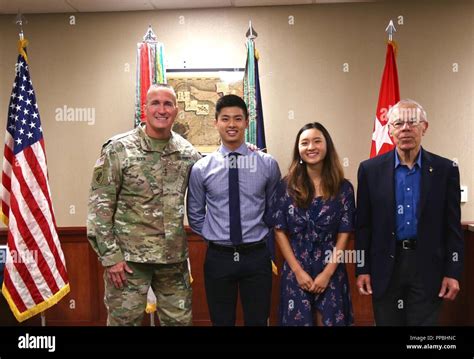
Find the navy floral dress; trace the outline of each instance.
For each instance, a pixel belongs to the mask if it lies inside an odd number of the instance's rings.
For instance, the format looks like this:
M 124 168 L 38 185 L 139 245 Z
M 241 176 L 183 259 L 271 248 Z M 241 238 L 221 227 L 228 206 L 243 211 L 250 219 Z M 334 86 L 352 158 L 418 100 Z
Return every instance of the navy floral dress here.
M 288 194 L 286 182 L 282 180 L 273 201 L 273 223 L 275 228 L 285 230 L 289 236 L 290 244 L 298 261 L 304 270 L 314 279 L 324 269 L 325 263 L 329 260 L 337 240 L 337 234 L 343 232 L 351 232 L 353 228 L 355 210 L 354 191 L 350 182 L 346 180 L 342 183 L 340 191 L 336 197 L 326 200 L 321 197 L 314 198 L 308 210 L 296 207 L 293 200 Z M 316 309 L 322 314 L 322 321 L 325 326 L 345 326 L 353 324 L 353 313 L 351 301 L 349 284 L 345 264 L 340 263 L 331 278 L 325 291 L 320 294 L 315 294 L 305 291 L 299 287 L 296 277 L 285 260 L 281 276 L 280 324 L 284 326 L 312 326 Z

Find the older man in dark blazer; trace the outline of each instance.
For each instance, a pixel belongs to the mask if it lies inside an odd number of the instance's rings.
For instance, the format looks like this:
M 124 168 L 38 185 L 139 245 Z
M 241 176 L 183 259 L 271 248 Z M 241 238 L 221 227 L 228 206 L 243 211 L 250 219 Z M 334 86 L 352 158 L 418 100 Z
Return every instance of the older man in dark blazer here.
M 460 219 L 460 188 L 458 167 L 454 162 L 426 151 L 421 146 L 421 140 L 428 127 L 426 113 L 420 104 L 412 100 L 402 100 L 389 110 L 389 129 L 396 146 L 395 150 L 363 162 L 359 165 L 358 178 L 356 232 L 355 248 L 363 253 L 365 259 L 356 269 L 358 290 L 363 295 L 373 295 L 372 299 L 376 325 L 414 326 L 436 325 L 442 299 L 454 300 L 459 290 L 459 280 L 463 266 L 463 240 Z

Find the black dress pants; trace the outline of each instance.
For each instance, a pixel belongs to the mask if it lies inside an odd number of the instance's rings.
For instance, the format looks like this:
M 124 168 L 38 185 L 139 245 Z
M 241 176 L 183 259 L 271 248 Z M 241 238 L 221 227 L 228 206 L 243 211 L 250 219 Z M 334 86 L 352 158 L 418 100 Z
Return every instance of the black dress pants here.
M 405 249 L 397 247 L 394 270 L 387 290 L 380 299 L 373 299 L 373 305 L 375 320 L 377 326 L 436 326 L 442 302 L 442 299 L 438 297 L 428 296 L 419 272 L 417 270 L 416 253 L 416 249 Z
M 240 248 L 236 250 L 234 248 L 220 246 L 210 243 L 207 250 L 204 268 L 205 289 L 211 319 L 213 326 L 235 326 L 237 299 L 239 291 L 244 315 L 244 325 L 249 326 L 266 326 L 269 318 L 271 297 L 272 277 L 271 258 L 265 243 L 260 241 L 260 244 Z

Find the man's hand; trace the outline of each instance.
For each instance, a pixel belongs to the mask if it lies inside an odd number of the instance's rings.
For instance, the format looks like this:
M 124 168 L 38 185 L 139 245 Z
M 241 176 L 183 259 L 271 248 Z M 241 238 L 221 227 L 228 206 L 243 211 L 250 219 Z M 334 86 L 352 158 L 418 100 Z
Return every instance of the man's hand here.
M 454 279 L 455 278 L 444 277 L 442 281 L 440 293 L 439 291 L 439 297 L 443 298 L 444 299 L 451 300 L 451 301 L 455 299 L 460 289 L 458 280 Z
M 360 294 L 365 295 L 371 295 L 372 293 L 371 283 L 371 279 L 369 274 L 362 274 L 364 275 L 359 275 L 357 278 L 356 285 Z
M 126 263 L 125 261 L 116 264 L 112 266 L 106 268 L 109 280 L 113 283 L 116 288 L 121 289 L 127 282 L 125 272 L 132 274 L 133 272 L 130 268 Z

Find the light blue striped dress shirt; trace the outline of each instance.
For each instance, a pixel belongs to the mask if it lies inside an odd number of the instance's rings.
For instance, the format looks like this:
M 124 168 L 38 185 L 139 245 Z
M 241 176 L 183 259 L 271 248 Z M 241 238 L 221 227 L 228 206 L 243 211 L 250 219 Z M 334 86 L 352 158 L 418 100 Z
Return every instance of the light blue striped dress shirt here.
M 201 235 L 204 239 L 222 244 L 231 245 L 229 230 L 229 210 L 228 179 L 229 166 L 228 153 L 233 152 L 238 152 L 240 206 L 243 244 L 259 241 L 265 238 L 269 230 L 264 221 L 265 214 L 270 208 L 271 198 L 275 191 L 281 176 L 278 164 L 271 155 L 258 151 L 250 151 L 244 142 L 237 150 L 231 151 L 222 145 L 217 151 L 212 153 L 196 162 L 191 171 L 189 180 L 187 210 L 188 220 L 191 227 L 195 232 Z

